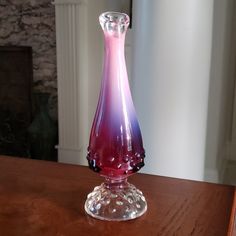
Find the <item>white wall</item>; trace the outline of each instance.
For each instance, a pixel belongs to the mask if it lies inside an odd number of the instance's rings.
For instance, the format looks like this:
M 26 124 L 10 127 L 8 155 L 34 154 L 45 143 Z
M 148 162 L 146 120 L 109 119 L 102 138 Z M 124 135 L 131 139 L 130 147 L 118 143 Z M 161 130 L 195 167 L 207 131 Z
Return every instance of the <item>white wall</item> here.
M 231 142 L 229 146 L 230 151 L 229 154 L 229 159 L 233 161 L 236 161 L 236 88 L 234 85 L 234 98 L 233 107 L 232 126 L 232 132 L 231 136 L 232 138 Z M 236 43 L 234 43 L 231 50 L 232 52 L 231 62 L 232 68 L 231 73 L 232 77 L 236 79 Z M 236 42 L 236 4 L 234 0 L 234 13 L 232 29 L 233 33 L 232 42 Z
M 146 165 L 143 171 L 149 173 L 182 178 L 203 180 L 204 174 L 208 94 L 208 88 L 210 76 L 210 70 L 212 39 L 212 27 L 213 1 L 197 0 L 181 0 L 177 1 L 163 0 L 155 1 L 135 0 L 133 10 L 134 44 L 133 69 L 132 74 L 134 83 L 133 88 L 134 101 L 140 122 L 146 150 Z
M 235 53 L 232 49 L 232 36 L 233 30 L 232 26 L 235 0 L 220 1 L 222 0 L 214 0 L 214 11 L 213 34 L 212 46 L 211 67 L 211 75 L 209 92 L 208 111 L 208 117 L 207 130 L 205 172 L 205 179 L 209 181 L 217 182 L 221 181 L 225 166 L 225 161 L 227 157 L 227 148 L 231 138 L 232 101 L 233 97 L 234 81 L 232 74 L 232 69 L 236 66 L 232 64 L 232 60 L 235 54 Z

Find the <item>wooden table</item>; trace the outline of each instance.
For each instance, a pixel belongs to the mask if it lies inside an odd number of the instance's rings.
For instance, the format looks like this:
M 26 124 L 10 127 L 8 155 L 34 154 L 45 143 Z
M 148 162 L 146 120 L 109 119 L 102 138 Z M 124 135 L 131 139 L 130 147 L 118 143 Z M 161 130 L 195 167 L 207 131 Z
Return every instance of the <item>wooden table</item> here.
M 108 236 L 143 235 L 150 236 L 154 235 L 167 236 L 177 235 L 182 236 L 189 235 L 204 236 L 215 236 L 234 235 L 233 230 L 235 231 L 235 210 L 236 206 L 235 189 L 233 186 L 226 186 L 194 181 L 185 180 L 149 175 L 137 174 L 129 178 L 132 183 L 142 190 L 148 202 L 148 210 L 146 214 L 138 219 L 125 222 L 107 222 L 94 219 L 85 214 L 84 207 L 86 196 L 95 186 L 101 183 L 102 179 L 86 167 L 26 159 L 7 157 L 0 156 L 0 236 L 26 236 L 30 235 L 39 236 L 68 236 L 99 235 Z

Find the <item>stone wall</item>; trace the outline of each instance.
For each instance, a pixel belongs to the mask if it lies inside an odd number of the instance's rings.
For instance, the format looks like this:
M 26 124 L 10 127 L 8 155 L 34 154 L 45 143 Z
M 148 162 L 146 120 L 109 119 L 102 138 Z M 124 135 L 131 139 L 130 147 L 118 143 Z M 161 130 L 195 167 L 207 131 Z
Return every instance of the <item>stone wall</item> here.
M 57 91 L 56 68 L 56 47 L 55 24 L 55 9 L 51 0 L 0 0 L 0 45 L 2 46 L 6 45 L 27 46 L 31 46 L 33 51 L 33 91 L 42 92 L 47 92 L 51 94 L 49 101 L 50 113 L 53 119 L 57 120 Z

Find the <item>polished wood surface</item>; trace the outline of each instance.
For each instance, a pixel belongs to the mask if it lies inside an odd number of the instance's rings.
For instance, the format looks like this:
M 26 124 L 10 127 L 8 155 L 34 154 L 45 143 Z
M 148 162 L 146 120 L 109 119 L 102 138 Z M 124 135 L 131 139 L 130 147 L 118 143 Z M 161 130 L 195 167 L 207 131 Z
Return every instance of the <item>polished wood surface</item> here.
M 228 232 L 228 236 L 236 236 L 236 189 L 235 187 L 234 196 L 233 205 L 232 207 L 230 221 Z
M 137 174 L 129 178 L 130 181 L 143 191 L 148 203 L 148 209 L 147 213 L 138 219 L 125 222 L 107 222 L 93 219 L 87 215 L 84 210 L 84 203 L 87 195 L 94 187 L 104 180 L 86 167 L 41 161 L 8 157 L 0 157 L 0 236 L 55 236 L 78 236 L 89 235 L 118 236 L 133 235 L 137 236 L 142 235 L 153 236 L 151 235 L 169 236 L 176 235 L 183 236 L 187 235 L 206 236 L 215 236 L 234 235 L 233 231 L 235 215 L 235 204 L 233 200 L 235 190 L 233 186 L 228 186 L 149 175 Z

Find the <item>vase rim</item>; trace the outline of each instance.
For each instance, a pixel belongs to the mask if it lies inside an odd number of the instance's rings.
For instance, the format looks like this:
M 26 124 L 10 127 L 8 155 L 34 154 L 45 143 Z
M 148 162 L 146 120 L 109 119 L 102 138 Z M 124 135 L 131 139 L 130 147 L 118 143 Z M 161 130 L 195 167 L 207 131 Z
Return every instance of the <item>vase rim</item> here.
M 99 16 L 99 18 L 100 22 L 109 21 L 109 22 L 113 22 L 115 23 L 128 25 L 130 20 L 128 15 L 125 13 L 113 11 L 108 11 L 103 13 Z
M 118 34 L 125 32 L 128 27 L 130 20 L 128 15 L 124 13 L 112 11 L 108 11 L 103 13 L 99 16 L 99 21 L 103 29 L 103 30 L 111 32 Z

